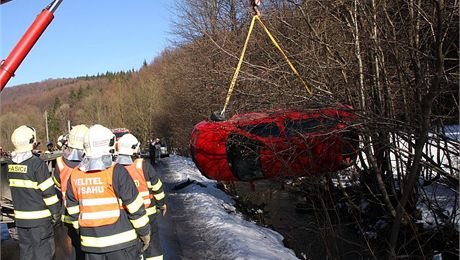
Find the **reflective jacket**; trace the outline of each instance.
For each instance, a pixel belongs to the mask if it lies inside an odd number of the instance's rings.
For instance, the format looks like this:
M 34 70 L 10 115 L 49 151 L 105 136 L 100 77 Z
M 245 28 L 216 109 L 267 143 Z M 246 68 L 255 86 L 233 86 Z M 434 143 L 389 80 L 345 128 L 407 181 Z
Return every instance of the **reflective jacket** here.
M 75 162 L 73 167 L 67 164 L 70 162 L 66 160 L 61 156 L 57 158 L 56 159 L 56 169 L 58 169 L 55 179 L 58 180 L 57 186 L 61 189 L 61 192 L 63 196 L 64 199 L 65 197 L 65 193 L 67 189 L 67 183 L 73 170 L 78 164 L 80 162 Z
M 67 184 L 71 174 L 73 170 L 81 161 L 71 161 L 61 156 L 61 157 L 56 158 L 56 167 L 53 176 L 55 185 L 59 188 L 61 192 L 59 197 L 63 203 L 63 210 L 62 221 L 68 224 L 71 224 L 67 211 L 65 207 L 65 195 L 67 188 Z
M 164 206 L 164 200 L 165 194 L 163 188 L 162 181 L 158 178 L 154 169 L 150 163 L 143 163 L 146 162 L 142 159 L 137 159 L 130 165 L 124 165 L 130 175 L 134 181 L 140 193 L 143 197 L 146 210 L 148 215 L 150 216 L 154 215 L 157 211 L 156 206 Z
M 120 212 L 118 199 L 112 186 L 113 166 L 103 171 L 100 171 L 88 174 L 76 168 L 73 172 L 70 178 L 71 181 L 73 194 L 75 195 L 75 199 L 79 201 L 79 205 L 80 215 L 78 221 L 80 227 L 95 227 L 113 224 L 120 218 Z
M 143 159 L 136 159 L 133 164 L 129 165 L 124 165 L 134 182 L 138 190 L 140 195 L 142 196 L 146 210 L 151 204 L 151 198 L 153 198 L 153 195 L 149 192 L 149 188 L 147 184 L 146 178 L 144 174 L 142 166 L 143 166 Z
M 67 210 L 70 216 L 74 228 L 79 229 L 81 241 L 81 247 L 84 252 L 102 253 L 115 251 L 135 245 L 138 241 L 138 235 L 145 235 L 149 233 L 149 219 L 146 214 L 142 197 L 138 192 L 136 186 L 123 166 L 116 164 L 103 171 L 95 171 L 83 172 L 76 168 L 73 171 L 69 180 L 66 195 Z M 120 209 L 120 202 L 126 209 Z
M 34 227 L 49 223 L 52 215 L 60 213 L 60 206 L 53 180 L 44 161 L 35 155 L 19 164 L 15 163 L 9 163 L 7 174 L 13 202 L 16 226 L 21 227 Z

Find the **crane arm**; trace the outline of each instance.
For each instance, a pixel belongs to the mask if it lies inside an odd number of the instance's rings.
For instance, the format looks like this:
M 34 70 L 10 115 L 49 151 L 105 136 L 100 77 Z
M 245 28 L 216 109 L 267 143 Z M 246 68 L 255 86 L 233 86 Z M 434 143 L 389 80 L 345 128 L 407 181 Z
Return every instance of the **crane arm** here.
M 55 0 L 45 8 L 37 17 L 27 30 L 6 59 L 1 61 L 0 68 L 0 93 L 8 82 L 11 77 L 13 77 L 15 72 L 29 52 L 54 18 L 54 14 L 53 14 L 63 0 Z M 11 0 L 1 0 L 1 4 L 2 4 L 7 2 Z

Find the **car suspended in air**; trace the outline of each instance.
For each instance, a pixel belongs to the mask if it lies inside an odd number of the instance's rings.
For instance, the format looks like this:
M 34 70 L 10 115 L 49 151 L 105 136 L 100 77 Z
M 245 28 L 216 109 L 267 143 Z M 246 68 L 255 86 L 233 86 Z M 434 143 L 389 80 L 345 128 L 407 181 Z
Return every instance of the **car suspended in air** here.
M 351 166 L 356 159 L 358 148 L 358 136 L 351 126 L 355 123 L 357 117 L 351 109 L 345 108 L 332 108 L 312 109 L 304 111 L 286 110 L 237 114 L 225 121 L 216 122 L 210 121 L 202 121 L 195 126 L 191 136 L 190 147 L 193 160 L 202 174 L 211 179 L 226 181 L 251 181 L 261 179 L 268 179 L 301 176 L 315 176 L 337 171 Z

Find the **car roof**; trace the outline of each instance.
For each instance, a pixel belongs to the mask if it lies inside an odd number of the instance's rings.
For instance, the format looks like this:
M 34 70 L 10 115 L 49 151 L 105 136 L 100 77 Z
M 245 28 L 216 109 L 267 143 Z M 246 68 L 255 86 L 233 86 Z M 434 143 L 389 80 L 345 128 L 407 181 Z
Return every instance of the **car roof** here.
M 309 117 L 316 117 L 320 115 L 324 115 L 331 116 L 336 115 L 341 111 L 345 112 L 347 108 L 342 107 L 338 108 L 332 108 L 312 109 L 308 109 L 303 111 L 299 110 L 289 110 L 287 109 L 271 110 L 263 112 L 253 112 L 236 114 L 228 120 L 228 123 L 235 124 L 243 124 L 250 123 L 253 121 L 273 121 L 276 119 L 284 118 L 295 119 L 299 119 Z

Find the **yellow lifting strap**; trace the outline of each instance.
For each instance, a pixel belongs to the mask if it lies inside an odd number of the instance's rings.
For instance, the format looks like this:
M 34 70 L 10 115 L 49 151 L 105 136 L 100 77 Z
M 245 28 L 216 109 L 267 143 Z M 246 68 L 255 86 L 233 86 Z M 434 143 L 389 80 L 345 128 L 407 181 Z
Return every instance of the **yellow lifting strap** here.
M 226 98 L 223 110 L 221 111 L 221 115 L 223 116 L 229 103 L 229 101 L 236 83 L 236 82 L 245 54 L 250 37 L 256 20 L 259 21 L 258 22 L 264 30 L 275 46 L 280 52 L 283 56 L 285 60 L 289 65 L 294 74 L 296 75 L 303 84 L 309 97 L 312 95 L 312 90 L 307 84 L 301 76 L 297 70 L 291 62 L 281 47 L 264 24 L 258 15 L 254 15 L 250 25 L 247 37 L 245 41 L 243 49 L 240 56 L 238 64 L 230 84 L 228 92 Z

